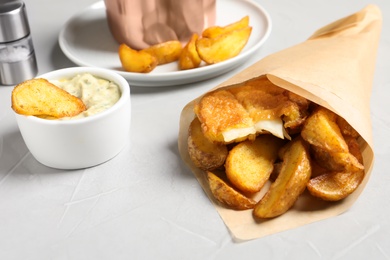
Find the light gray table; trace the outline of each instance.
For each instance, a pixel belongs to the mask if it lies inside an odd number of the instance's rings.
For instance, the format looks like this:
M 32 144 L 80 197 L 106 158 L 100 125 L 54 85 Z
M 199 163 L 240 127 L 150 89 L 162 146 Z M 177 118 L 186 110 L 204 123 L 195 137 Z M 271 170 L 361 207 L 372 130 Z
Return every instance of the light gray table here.
M 272 15 L 273 29 L 271 35 L 260 51 L 240 67 L 222 76 L 203 82 L 174 87 L 154 88 L 131 88 L 132 116 L 131 141 L 122 153 L 109 162 L 89 169 L 73 171 L 62 171 L 48 168 L 38 163 L 28 151 L 18 130 L 10 103 L 11 86 L 0 86 L 0 259 L 283 259 L 390 259 L 390 225 L 388 219 L 390 212 L 390 179 L 389 175 L 390 161 L 390 76 L 389 72 L 390 48 L 390 2 L 386 0 L 324 1 L 286 0 L 258 1 Z M 337 217 L 266 237 L 242 243 L 234 243 L 226 227 L 191 173 L 178 156 L 177 141 L 179 117 L 182 107 L 194 98 L 265 56 L 300 42 L 321 26 L 362 9 L 369 3 L 377 4 L 381 8 L 384 19 L 372 94 L 372 122 L 376 159 L 372 175 L 363 193 L 349 211 Z M 96 0 L 26 0 L 27 7 L 40 73 L 75 65 L 62 53 L 57 41 L 59 32 L 66 21 L 78 11 L 91 5 Z

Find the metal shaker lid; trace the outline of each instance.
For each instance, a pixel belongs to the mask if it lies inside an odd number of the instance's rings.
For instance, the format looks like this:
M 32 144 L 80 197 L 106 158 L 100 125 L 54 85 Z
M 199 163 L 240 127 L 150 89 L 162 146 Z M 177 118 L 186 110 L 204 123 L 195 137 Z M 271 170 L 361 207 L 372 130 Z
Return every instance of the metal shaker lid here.
M 17 40 L 22 38 L 30 34 L 30 31 L 27 17 L 25 9 L 25 5 L 24 2 L 15 0 L 0 0 L 0 43 L 9 42 Z

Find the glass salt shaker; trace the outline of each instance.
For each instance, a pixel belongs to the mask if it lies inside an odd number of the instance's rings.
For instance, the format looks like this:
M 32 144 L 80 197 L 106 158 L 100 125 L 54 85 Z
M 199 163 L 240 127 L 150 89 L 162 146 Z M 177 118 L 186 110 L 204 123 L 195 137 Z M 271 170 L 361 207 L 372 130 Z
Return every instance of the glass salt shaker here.
M 38 69 L 28 21 L 24 2 L 15 0 L 9 1 L 0 0 L 0 85 L 15 85 L 32 78 L 36 76 Z

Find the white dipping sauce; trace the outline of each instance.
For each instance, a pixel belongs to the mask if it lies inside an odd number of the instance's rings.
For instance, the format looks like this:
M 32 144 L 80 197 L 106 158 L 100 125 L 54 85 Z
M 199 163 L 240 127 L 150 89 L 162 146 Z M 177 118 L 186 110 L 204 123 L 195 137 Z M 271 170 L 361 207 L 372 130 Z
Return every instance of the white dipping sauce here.
M 120 89 L 118 85 L 108 80 L 96 77 L 88 73 L 84 73 L 76 76 L 70 79 L 62 79 L 57 81 L 53 81 L 52 83 L 68 92 L 73 95 L 79 98 L 83 101 L 87 108 L 85 111 L 76 116 L 72 117 L 66 117 L 61 119 L 72 119 L 88 117 L 94 115 L 103 111 L 113 106 L 119 99 L 121 95 Z

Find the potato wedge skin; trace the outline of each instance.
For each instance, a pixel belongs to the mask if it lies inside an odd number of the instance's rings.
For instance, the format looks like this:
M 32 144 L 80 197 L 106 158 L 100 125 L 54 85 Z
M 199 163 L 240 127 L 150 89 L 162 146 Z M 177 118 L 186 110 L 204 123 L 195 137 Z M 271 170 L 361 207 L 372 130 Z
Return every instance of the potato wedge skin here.
M 120 60 L 123 68 L 127 71 L 129 72 L 148 73 L 152 71 L 158 64 L 157 58 L 149 53 L 145 52 L 138 51 L 131 48 L 125 44 L 121 44 L 118 51 Z
M 284 154 L 284 158 L 281 170 L 275 181 L 271 184 L 270 188 L 260 201 L 256 205 L 253 213 L 256 218 L 271 218 L 279 216 L 284 213 L 292 207 L 300 195 L 305 189 L 307 184 L 310 180 L 311 172 L 309 153 L 305 143 L 301 138 L 296 138 L 286 152 Z
M 317 163 L 321 166 L 330 171 L 341 171 L 345 172 L 347 171 L 352 172 L 362 170 L 364 170 L 364 167 L 358 160 L 354 155 L 349 152 L 345 152 L 335 153 L 324 150 L 318 147 L 312 147 L 314 157 Z
M 19 114 L 37 116 L 44 118 L 50 118 L 54 119 L 58 118 L 75 116 L 86 110 L 86 107 L 82 100 L 74 96 L 62 89 L 49 82 L 48 80 L 41 78 L 30 79 L 17 85 L 13 90 L 11 96 L 11 106 L 14 111 Z
M 204 135 L 201 129 L 201 125 L 199 119 L 196 117 L 191 123 L 189 128 L 188 143 L 188 151 L 191 159 L 195 166 L 205 171 L 209 170 L 213 170 L 222 167 L 228 154 L 228 151 L 226 145 L 214 143 L 208 140 Z
M 178 60 L 182 51 L 182 46 L 180 41 L 172 40 L 173 41 L 168 41 L 153 45 L 140 51 L 142 53 L 148 53 L 153 56 L 157 58 L 157 64 L 160 65 L 166 64 Z
M 221 204 L 233 209 L 238 210 L 242 210 L 251 209 L 256 205 L 256 201 L 252 199 L 247 197 L 230 186 L 227 183 L 212 172 L 208 171 L 207 173 L 207 177 L 210 190 L 216 200 L 220 202 Z
M 284 141 L 272 135 L 264 134 L 259 136 L 253 141 L 247 140 L 240 143 L 233 148 L 232 149 L 227 156 L 225 164 L 226 174 L 230 182 L 241 191 L 248 193 L 254 193 L 260 191 L 269 178 L 274 168 L 274 163 L 278 156 L 278 152 Z
M 235 30 L 241 29 L 246 27 L 249 26 L 249 16 L 244 16 L 244 17 L 237 21 L 232 23 L 225 26 L 212 26 L 205 29 L 202 33 L 202 37 L 207 38 L 215 38 L 221 35 L 232 31 Z
M 322 199 L 328 201 L 338 201 L 344 199 L 356 190 L 364 178 L 365 174 L 363 163 L 363 157 L 356 139 L 352 137 L 347 137 L 346 141 L 348 145 L 351 156 L 353 156 L 363 168 L 363 169 L 355 168 L 351 167 L 347 168 L 342 168 L 346 171 L 329 171 L 322 174 L 310 180 L 307 186 L 307 188 L 311 195 Z M 350 163 L 347 160 L 346 164 Z
M 364 178 L 365 172 L 363 170 L 355 172 L 332 172 L 324 174 L 311 179 L 308 184 L 307 187 L 310 194 L 323 200 L 330 201 L 337 201 L 341 200 L 345 198 L 357 189 L 360 184 Z
M 322 107 L 318 107 L 306 120 L 306 121 L 301 132 L 303 139 L 312 145 L 319 147 L 327 151 L 338 152 L 348 152 L 348 147 L 346 143 L 336 122 L 338 116 L 329 110 Z
M 247 43 L 252 31 L 252 27 L 249 26 L 242 29 L 236 30 L 226 33 L 214 38 L 201 38 L 197 40 L 196 45 L 197 50 L 200 58 L 208 64 L 213 64 L 221 62 L 234 57 L 240 53 Z
M 183 49 L 181 53 L 179 58 L 178 65 L 180 70 L 185 70 L 192 69 L 196 68 L 200 66 L 202 60 L 200 58 L 196 48 L 196 42 L 199 37 L 198 34 L 194 33 L 191 37 L 189 41 Z

